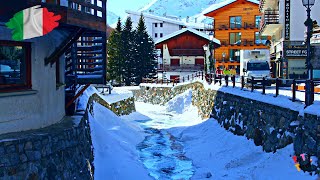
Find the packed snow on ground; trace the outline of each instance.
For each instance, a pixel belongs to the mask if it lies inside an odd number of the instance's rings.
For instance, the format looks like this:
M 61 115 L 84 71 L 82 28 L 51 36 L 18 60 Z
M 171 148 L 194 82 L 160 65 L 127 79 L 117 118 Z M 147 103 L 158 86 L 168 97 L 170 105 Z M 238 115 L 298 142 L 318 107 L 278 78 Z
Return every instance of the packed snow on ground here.
M 192 90 L 189 90 L 173 99 L 164 106 L 147 104 L 147 103 L 136 102 L 136 112 L 126 116 L 119 117 L 104 107 L 98 104 L 94 104 L 93 116 L 89 116 L 91 128 L 94 151 L 95 179 L 150 179 L 147 171 L 140 160 L 136 147 L 137 144 L 143 141 L 145 135 L 142 128 L 149 127 L 160 129 L 166 129 L 180 140 L 184 146 L 185 155 L 193 160 L 193 165 L 196 171 L 192 179 L 205 179 L 209 177 L 212 179 L 259 179 L 316 179 L 315 175 L 311 177 L 308 173 L 298 172 L 291 157 L 293 154 L 293 146 L 290 145 L 274 153 L 267 153 L 263 152 L 262 147 L 255 146 L 252 140 L 248 140 L 244 137 L 234 135 L 223 128 L 213 119 L 201 120 L 197 113 L 198 109 L 190 103 Z
M 290 145 L 274 153 L 264 153 L 261 146 L 255 146 L 253 140 L 248 140 L 242 136 L 237 136 L 227 131 L 219 125 L 217 121 L 213 119 L 209 119 L 201 124 L 190 127 L 179 133 L 179 128 L 172 129 L 172 133 L 177 135 L 181 139 L 184 144 L 187 157 L 193 159 L 193 165 L 197 168 L 193 179 L 203 179 L 211 174 L 213 179 L 271 179 L 295 179 L 299 180 L 306 179 L 316 179 L 316 176 L 311 177 L 308 173 L 298 172 L 290 155 L 293 155 L 293 145 Z

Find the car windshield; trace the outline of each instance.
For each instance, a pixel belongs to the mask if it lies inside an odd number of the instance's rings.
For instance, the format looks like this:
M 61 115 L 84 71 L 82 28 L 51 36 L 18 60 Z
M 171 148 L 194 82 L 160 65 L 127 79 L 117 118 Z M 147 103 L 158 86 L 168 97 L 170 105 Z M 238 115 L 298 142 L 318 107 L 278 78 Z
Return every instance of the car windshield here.
M 258 63 L 248 63 L 247 65 L 247 69 L 248 71 L 263 70 L 270 70 L 269 68 L 269 64 L 266 62 L 258 62 L 260 63 L 256 62 Z

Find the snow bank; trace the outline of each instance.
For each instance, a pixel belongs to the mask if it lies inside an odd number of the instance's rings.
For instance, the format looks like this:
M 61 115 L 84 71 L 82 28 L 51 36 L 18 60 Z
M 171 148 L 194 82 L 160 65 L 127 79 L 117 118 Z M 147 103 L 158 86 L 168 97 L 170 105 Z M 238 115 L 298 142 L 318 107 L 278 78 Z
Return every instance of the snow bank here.
M 99 94 L 99 93 L 95 87 L 91 86 L 89 86 L 85 92 L 84 90 L 84 92 L 80 97 L 77 105 L 77 109 L 81 110 L 85 110 L 86 109 L 89 98 L 93 95 L 92 94 L 96 93 Z M 79 90 L 81 89 L 83 88 L 79 88 Z
M 175 97 L 165 104 L 167 112 L 171 112 L 173 111 L 177 113 L 181 114 L 187 110 L 192 104 L 192 90 L 190 89 L 185 92 Z
M 196 172 L 193 179 L 203 179 L 211 173 L 213 179 L 293 179 L 315 179 L 315 177 L 310 176 L 308 173 L 298 172 L 290 155 L 293 154 L 293 144 L 279 150 L 275 153 L 264 153 L 261 146 L 255 146 L 253 140 L 247 140 L 246 137 L 240 136 L 236 136 L 220 126 L 216 120 L 210 119 L 200 124 L 186 129 L 179 135 L 184 145 L 187 157 L 191 158 L 195 167 L 197 167 Z M 179 129 L 172 129 L 173 133 Z
M 93 115 L 89 114 L 89 120 L 91 128 L 92 144 L 93 142 L 94 152 L 95 180 L 96 179 L 150 179 L 147 171 L 139 160 L 139 158 L 136 149 L 136 145 L 144 139 L 144 136 L 140 128 L 121 119 L 108 109 L 99 104 L 95 104 L 93 108 Z
M 112 104 L 116 102 L 117 102 L 133 97 L 133 95 L 132 91 L 129 90 L 124 88 L 115 88 L 113 89 L 111 94 L 105 93 L 104 92 L 104 96 L 102 96 L 103 99 L 110 104 Z

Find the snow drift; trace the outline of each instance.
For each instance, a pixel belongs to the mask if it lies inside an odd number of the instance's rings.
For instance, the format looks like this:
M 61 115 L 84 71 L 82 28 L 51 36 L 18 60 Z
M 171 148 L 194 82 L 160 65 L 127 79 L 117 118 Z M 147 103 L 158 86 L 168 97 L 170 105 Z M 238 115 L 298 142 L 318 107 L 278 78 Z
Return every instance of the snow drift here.
M 94 155 L 95 179 L 150 179 L 148 173 L 139 159 L 136 149 L 136 145 L 144 139 L 141 129 L 133 124 L 129 124 L 121 119 L 110 110 L 99 104 L 94 104 L 92 114 L 89 112 L 89 119 L 91 130 L 92 141 L 94 150 Z

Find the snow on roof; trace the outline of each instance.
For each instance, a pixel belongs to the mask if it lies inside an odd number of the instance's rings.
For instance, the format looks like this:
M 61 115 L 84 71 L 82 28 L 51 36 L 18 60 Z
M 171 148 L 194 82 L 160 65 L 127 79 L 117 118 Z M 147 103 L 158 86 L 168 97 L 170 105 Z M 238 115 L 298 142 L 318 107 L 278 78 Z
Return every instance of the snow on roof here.
M 204 27 L 202 23 L 186 22 L 180 20 L 176 20 L 171 18 L 159 16 L 142 12 L 128 10 L 124 11 L 128 14 L 131 14 L 140 16 L 142 13 L 144 17 L 145 17 L 157 20 L 162 21 L 169 23 L 180 25 L 186 26 L 187 27 L 200 29 L 204 29 Z
M 155 43 L 156 44 L 158 44 L 171 38 L 181 34 L 188 31 L 193 33 L 204 38 L 208 40 L 210 40 L 209 36 L 206 34 L 191 28 L 184 28 L 180 30 L 163 37 L 163 38 L 158 39 Z M 219 40 L 215 38 L 213 38 L 213 42 L 220 45 L 220 40 Z
M 228 0 L 215 4 L 212 5 L 203 11 L 202 14 L 206 14 L 219 9 L 232 3 L 238 1 L 236 0 Z M 247 0 L 247 1 L 257 4 L 259 4 L 259 1 L 257 0 Z

